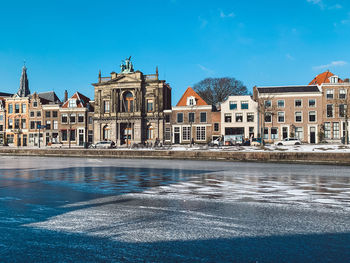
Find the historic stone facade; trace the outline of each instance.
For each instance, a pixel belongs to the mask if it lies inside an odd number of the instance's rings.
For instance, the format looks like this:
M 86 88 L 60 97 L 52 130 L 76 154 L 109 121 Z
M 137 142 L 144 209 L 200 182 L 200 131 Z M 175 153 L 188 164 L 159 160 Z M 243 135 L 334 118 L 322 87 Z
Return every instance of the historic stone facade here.
M 129 57 L 121 67 L 121 73 L 112 72 L 110 77 L 102 77 L 100 72 L 98 83 L 91 84 L 95 87 L 95 107 L 93 120 L 94 124 L 94 141 L 107 140 L 115 141 L 117 146 L 126 145 L 130 145 L 136 143 L 154 143 L 156 140 L 163 141 L 164 117 L 163 111 L 167 109 L 171 109 L 171 87 L 163 80 L 159 80 L 158 75 L 158 70 L 156 70 L 156 74 L 146 75 L 139 71 L 134 71 Z

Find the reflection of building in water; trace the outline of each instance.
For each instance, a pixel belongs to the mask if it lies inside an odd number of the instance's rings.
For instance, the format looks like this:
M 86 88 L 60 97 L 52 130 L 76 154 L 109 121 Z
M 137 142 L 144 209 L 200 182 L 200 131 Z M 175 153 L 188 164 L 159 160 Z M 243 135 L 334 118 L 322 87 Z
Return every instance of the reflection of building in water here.
M 94 141 L 111 140 L 116 142 L 118 146 L 136 143 L 155 142 L 157 138 L 163 142 L 163 134 L 164 118 L 163 111 L 171 108 L 171 90 L 169 85 L 163 80 L 159 80 L 158 75 L 158 68 L 156 74 L 146 75 L 139 71 L 134 70 L 129 58 L 126 63 L 121 65 L 121 73 L 112 72 L 110 77 L 101 77 L 100 73 L 98 83 L 94 83 L 95 91 L 94 131 Z

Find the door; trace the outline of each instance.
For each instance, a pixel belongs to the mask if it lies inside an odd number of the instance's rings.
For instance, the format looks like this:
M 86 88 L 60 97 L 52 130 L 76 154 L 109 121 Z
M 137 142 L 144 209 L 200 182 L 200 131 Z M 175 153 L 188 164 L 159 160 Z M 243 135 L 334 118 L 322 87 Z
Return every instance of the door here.
M 288 127 L 283 127 L 282 130 L 282 139 L 288 138 Z
M 174 143 L 176 144 L 180 144 L 180 127 L 174 127 Z
M 79 146 L 83 146 L 84 142 L 84 130 L 83 129 L 79 129 L 79 139 L 78 137 L 79 141 Z
M 27 135 L 23 135 L 23 146 L 27 146 Z
M 316 131 L 315 127 L 310 127 L 310 143 L 312 144 L 316 143 Z

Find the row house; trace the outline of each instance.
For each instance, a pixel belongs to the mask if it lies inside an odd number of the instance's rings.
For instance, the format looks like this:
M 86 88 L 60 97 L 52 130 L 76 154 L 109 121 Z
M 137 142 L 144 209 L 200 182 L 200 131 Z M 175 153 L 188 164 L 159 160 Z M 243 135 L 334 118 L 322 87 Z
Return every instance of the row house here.
M 258 131 L 258 124 L 257 107 L 258 103 L 253 100 L 252 96 L 248 95 L 242 96 L 229 96 L 227 100 L 221 104 L 221 125 L 222 133 L 226 139 L 232 137 L 235 141 L 237 137 L 242 138 L 248 139 L 252 138 L 257 137 Z
M 90 102 L 89 98 L 78 92 L 76 92 L 68 99 L 63 103 L 62 107 L 59 108 L 59 113 L 58 117 L 59 125 L 58 127 L 59 131 L 59 140 L 63 145 L 86 146 L 87 142 L 92 143 L 93 141 L 93 114 L 94 110 L 93 106 Z M 68 97 L 67 92 L 65 97 Z
M 310 85 L 315 84 L 319 85 L 322 92 L 322 101 L 323 107 L 321 137 L 323 141 L 332 142 L 340 142 L 342 138 L 348 138 L 347 141 L 349 141 L 349 134 L 348 132 L 350 112 L 348 110 L 350 102 L 349 94 L 350 90 L 350 86 L 349 79 L 343 80 L 336 75 L 328 71 L 320 74 L 313 79 L 310 83 Z
M 258 104 L 258 124 L 260 133 L 266 141 L 271 142 L 284 139 L 288 137 L 295 137 L 306 143 L 319 143 L 319 134 L 321 129 L 323 108 L 322 107 L 322 93 L 320 89 L 317 85 L 308 85 L 306 86 L 289 86 L 267 87 L 254 87 L 253 93 L 254 99 Z
M 220 112 L 216 111 L 212 105 L 208 105 L 190 86 L 185 92 L 175 107 L 170 110 L 164 111 L 166 119 L 165 124 L 165 137 L 164 143 L 183 144 L 197 143 L 201 144 L 206 143 L 221 136 L 221 130 L 220 125 L 221 119 Z

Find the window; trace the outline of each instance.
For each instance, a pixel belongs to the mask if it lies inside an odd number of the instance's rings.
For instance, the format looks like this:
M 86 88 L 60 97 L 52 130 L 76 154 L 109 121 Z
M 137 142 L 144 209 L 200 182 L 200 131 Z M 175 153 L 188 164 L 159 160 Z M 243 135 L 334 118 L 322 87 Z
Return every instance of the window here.
M 295 107 L 302 107 L 302 100 L 298 99 L 296 100 L 295 101 Z
M 13 134 L 11 135 L 7 135 L 7 142 L 10 143 L 14 143 L 14 135 Z
M 324 136 L 326 139 L 330 139 L 331 135 L 331 123 L 329 122 L 325 122 L 324 125 Z
M 271 130 L 271 139 L 278 139 L 278 128 L 274 127 L 272 127 Z
M 191 137 L 190 139 L 190 127 L 184 127 L 182 128 L 183 134 L 182 140 L 183 139 L 185 141 L 190 141 Z
M 88 119 L 88 123 L 91 124 L 93 123 L 93 119 L 92 116 L 89 116 Z
M 26 113 L 26 104 L 22 104 L 21 107 L 22 105 L 22 113 Z
M 265 114 L 265 118 L 264 119 L 266 123 L 268 123 L 272 122 L 272 116 L 271 112 L 266 112 Z
M 300 140 L 303 140 L 303 128 L 301 127 L 295 127 L 295 137 Z
M 148 126 L 147 129 L 146 133 L 147 131 L 147 140 L 153 139 L 153 127 L 152 126 Z
M 34 101 L 33 103 L 33 107 L 37 107 L 38 103 L 37 105 L 37 101 Z
M 68 103 L 68 107 L 70 108 L 75 107 L 77 107 L 77 100 L 75 99 L 69 99 Z
M 21 127 L 22 129 L 26 129 L 26 119 L 21 119 Z
M 70 130 L 70 141 L 75 141 L 76 139 L 76 130 Z
M 165 128 L 165 139 L 166 141 L 170 141 L 171 139 L 171 128 Z
M 56 130 L 58 129 L 58 122 L 59 121 L 55 120 L 53 122 L 53 129 Z
M 206 112 L 201 112 L 200 115 L 200 122 L 203 123 L 207 122 L 207 116 Z
M 177 123 L 183 123 L 183 113 L 177 113 Z
M 237 109 L 237 102 L 235 101 L 231 101 L 229 102 L 230 104 L 230 110 L 234 110 Z
M 61 122 L 63 123 L 67 123 L 68 121 L 68 119 L 67 114 L 62 114 L 61 117 Z
M 340 137 L 340 133 L 339 122 L 334 122 L 333 125 L 333 138 L 335 139 L 339 139 Z
M 109 113 L 110 111 L 110 101 L 105 101 L 103 102 L 104 108 L 104 113 Z
M 329 99 L 333 99 L 334 90 L 332 89 L 327 89 L 326 92 L 326 98 Z
M 15 129 L 19 129 L 20 127 L 20 119 L 15 119 Z
M 8 106 L 8 113 L 11 114 L 13 113 L 13 106 L 14 105 L 10 104 Z
M 263 135 L 264 139 L 268 139 L 269 135 L 269 133 L 268 128 L 264 128 L 264 137 Z
M 41 117 L 41 111 L 37 111 L 36 114 L 37 117 Z
M 310 111 L 309 114 L 309 122 L 315 122 L 316 120 L 316 112 L 314 111 Z
M 346 99 L 346 90 L 344 89 L 340 89 L 339 92 L 339 99 Z
M 333 104 L 327 104 L 327 118 L 333 118 Z
M 93 131 L 92 130 L 88 130 L 88 142 L 91 143 L 93 142 Z
M 79 123 L 83 123 L 84 121 L 84 114 L 78 114 L 78 121 Z
M 231 113 L 227 113 L 224 115 L 224 119 L 226 123 L 231 123 L 232 121 L 232 117 Z
M 217 131 L 215 132 L 219 131 L 219 123 L 214 123 L 214 131 Z
M 204 126 L 198 126 L 200 127 L 196 127 L 196 140 L 199 141 L 205 141 L 206 139 L 206 127 Z
M 20 105 L 19 104 L 15 104 L 15 113 L 20 113 Z
M 153 112 L 153 100 L 147 100 L 147 112 Z
M 30 112 L 30 117 L 34 117 L 35 116 L 35 112 L 33 111 Z
M 51 116 L 51 112 L 49 111 L 45 111 L 45 116 L 46 118 L 50 118 Z
M 254 122 L 254 113 L 247 113 L 247 122 Z
M 30 124 L 30 129 L 36 129 L 35 124 L 36 122 L 35 121 L 31 121 Z
M 235 121 L 238 122 L 243 122 L 243 114 L 241 113 L 236 113 L 235 116 Z
M 3 125 L 0 125 L 0 131 L 3 131 Z
M 58 114 L 57 111 L 52 111 L 52 117 L 57 118 Z
M 191 98 L 188 98 L 188 105 L 192 106 L 195 105 L 195 99 L 193 97 L 189 97 Z
M 314 99 L 309 99 L 308 103 L 309 101 L 309 107 L 315 107 L 316 105 L 316 100 Z
M 67 141 L 67 130 L 62 130 L 61 133 L 62 141 Z
M 0 121 L 4 120 L 3 119 L 3 115 L 1 113 L 0 117 Z
M 241 109 L 243 110 L 244 109 L 248 109 L 249 108 L 249 104 L 248 101 L 242 101 L 241 104 Z
M 278 108 L 284 108 L 285 106 L 285 101 L 283 100 L 278 100 L 277 103 Z
M 170 116 L 171 115 L 167 114 L 165 116 L 165 121 L 166 123 L 170 123 Z
M 46 121 L 46 130 L 51 130 L 51 121 Z
M 302 122 L 302 112 L 295 112 L 295 122 Z
M 40 125 L 41 127 L 41 121 L 37 121 L 36 123 L 36 127 L 37 129 Z
M 13 119 L 9 119 L 8 121 L 8 125 L 9 129 L 12 129 L 13 127 Z
M 195 120 L 195 113 L 194 112 L 190 112 L 189 114 L 188 112 L 188 118 L 190 123 L 193 123 Z
M 347 105 L 345 104 L 340 104 L 339 107 L 339 117 L 345 117 L 347 113 Z
M 265 100 L 264 102 L 265 108 L 270 108 L 272 105 L 271 100 Z
M 276 120 L 280 123 L 284 123 L 285 119 L 285 113 L 283 112 L 278 112 L 278 120 Z
M 76 121 L 76 115 L 75 114 L 71 114 L 70 117 L 70 123 L 75 123 Z

